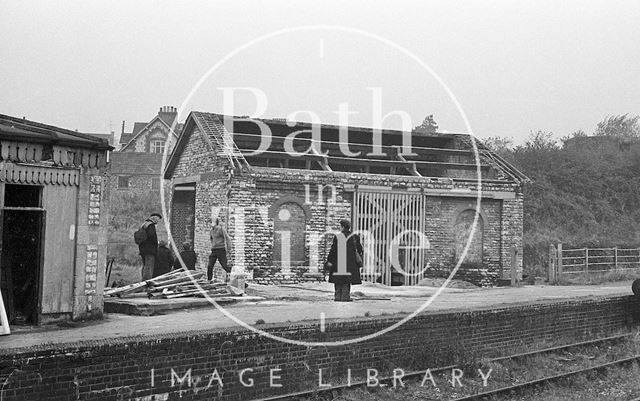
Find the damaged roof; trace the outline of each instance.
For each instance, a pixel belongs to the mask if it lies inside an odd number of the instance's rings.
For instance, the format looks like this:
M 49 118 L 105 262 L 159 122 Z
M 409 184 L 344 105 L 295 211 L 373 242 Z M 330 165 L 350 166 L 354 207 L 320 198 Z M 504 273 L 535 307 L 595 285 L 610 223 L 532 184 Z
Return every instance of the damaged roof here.
M 237 169 L 248 169 L 264 167 L 352 172 L 433 177 L 464 176 L 475 177 L 479 168 L 484 179 L 498 179 L 519 182 L 529 181 L 527 177 L 506 161 L 468 134 L 437 133 L 427 134 L 384 129 L 378 130 L 370 128 L 288 121 L 284 119 L 255 119 L 195 111 L 190 113 L 165 169 L 165 178 L 170 178 L 191 133 L 196 127 L 205 135 L 214 152 L 225 155 Z M 475 141 L 477 156 L 473 146 Z

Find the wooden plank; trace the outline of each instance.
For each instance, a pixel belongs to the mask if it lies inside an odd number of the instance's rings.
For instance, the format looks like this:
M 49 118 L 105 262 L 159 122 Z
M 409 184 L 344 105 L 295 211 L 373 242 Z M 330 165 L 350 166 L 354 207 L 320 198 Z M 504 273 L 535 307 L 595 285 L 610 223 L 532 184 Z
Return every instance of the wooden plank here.
M 563 272 L 563 252 L 562 245 L 560 242 L 557 247 L 558 256 L 557 271 L 557 280 L 560 280 L 562 276 Z
M 78 187 L 72 186 L 63 186 L 49 185 L 43 187 L 42 207 L 46 211 L 45 238 L 44 247 L 42 251 L 44 256 L 42 270 L 43 277 L 42 286 L 42 313 L 64 313 L 71 312 L 73 307 L 73 287 L 76 262 L 75 235 L 70 237 L 70 230 L 76 223 Z M 77 253 L 78 259 L 84 262 L 86 258 L 86 252 Z
M 146 282 L 142 281 L 144 282 L 139 282 L 135 283 L 125 286 L 107 289 L 104 291 L 104 295 L 118 295 L 118 294 L 122 295 L 122 294 L 134 292 L 143 288 L 147 286 Z

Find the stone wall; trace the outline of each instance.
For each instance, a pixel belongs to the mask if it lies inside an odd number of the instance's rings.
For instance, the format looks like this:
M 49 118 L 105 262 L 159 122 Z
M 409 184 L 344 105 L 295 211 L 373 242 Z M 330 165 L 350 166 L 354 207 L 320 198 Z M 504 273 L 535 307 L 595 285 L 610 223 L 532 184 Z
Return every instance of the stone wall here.
M 79 186 L 76 248 L 74 301 L 72 315 L 73 319 L 79 319 L 101 317 L 103 312 L 103 291 L 105 283 L 105 268 L 107 261 L 107 230 L 109 218 L 109 201 L 104 187 L 109 177 L 97 171 L 85 171 L 80 175 Z

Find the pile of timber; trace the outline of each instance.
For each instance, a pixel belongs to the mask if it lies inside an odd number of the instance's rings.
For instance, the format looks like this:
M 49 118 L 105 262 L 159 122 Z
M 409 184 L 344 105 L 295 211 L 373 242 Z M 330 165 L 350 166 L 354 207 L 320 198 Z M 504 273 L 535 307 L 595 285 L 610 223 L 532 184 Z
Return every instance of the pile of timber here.
M 243 292 L 233 287 L 221 282 L 210 282 L 203 278 L 204 273 L 200 271 L 192 271 L 181 269 L 158 276 L 149 280 L 143 281 L 125 286 L 105 289 L 104 296 L 115 296 L 119 297 L 146 292 L 149 298 L 159 298 L 168 299 L 184 297 L 203 297 L 206 295 L 210 297 L 231 296 L 242 296 Z

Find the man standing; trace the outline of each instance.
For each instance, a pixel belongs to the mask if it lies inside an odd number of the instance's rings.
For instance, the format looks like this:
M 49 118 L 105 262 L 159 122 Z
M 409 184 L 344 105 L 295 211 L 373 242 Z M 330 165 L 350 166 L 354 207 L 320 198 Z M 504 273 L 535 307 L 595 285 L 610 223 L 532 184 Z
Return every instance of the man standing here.
M 174 257 L 172 252 L 169 248 L 167 242 L 163 240 L 160 240 L 159 243 L 155 262 L 153 274 L 154 278 L 159 276 L 170 272 L 174 263 Z
M 156 231 L 156 225 L 162 217 L 159 213 L 152 213 L 148 219 L 146 219 L 134 237 L 138 236 L 138 233 L 144 231 L 144 240 L 138 243 L 139 247 L 139 252 L 143 260 L 142 277 L 143 282 L 153 277 L 153 273 L 158 245 L 158 241 Z
M 213 269 L 216 261 L 218 261 L 227 274 L 225 281 L 229 281 L 229 274 L 231 270 L 227 262 L 227 255 L 226 251 L 230 246 L 231 241 L 227 233 L 221 225 L 219 220 L 217 217 L 215 224 L 210 231 L 211 251 L 207 268 L 207 276 L 208 280 L 211 280 L 213 276 Z
M 352 284 L 361 284 L 361 280 L 360 269 L 363 264 L 363 249 L 358 235 L 351 232 L 351 224 L 349 220 L 344 219 L 340 221 L 341 228 L 341 232 L 334 237 L 327 259 L 326 266 L 329 272 L 329 282 L 334 283 L 335 289 L 334 300 L 338 302 L 347 302 L 351 301 L 350 292 Z
M 182 266 L 180 260 L 181 258 L 184 265 L 184 267 L 189 270 L 195 270 L 197 261 L 197 254 L 191 249 L 191 245 L 188 241 L 183 244 L 183 250 L 180 254 L 180 258 L 175 258 L 173 268 L 175 270 L 180 269 Z

